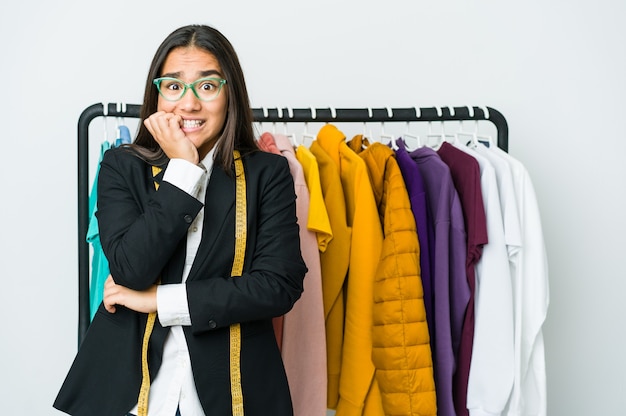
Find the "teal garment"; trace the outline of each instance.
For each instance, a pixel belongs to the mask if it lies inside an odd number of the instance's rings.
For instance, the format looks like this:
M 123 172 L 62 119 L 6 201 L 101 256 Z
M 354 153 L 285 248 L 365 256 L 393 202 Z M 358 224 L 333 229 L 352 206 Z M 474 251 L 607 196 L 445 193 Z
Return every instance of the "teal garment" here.
M 91 193 L 89 197 L 89 225 L 86 238 L 87 242 L 91 244 L 93 249 L 92 265 L 90 287 L 90 316 L 92 320 L 103 298 L 104 283 L 110 273 L 108 260 L 103 252 L 99 236 L 99 231 L 97 219 L 95 215 L 97 208 L 97 186 L 100 163 L 105 153 L 111 146 L 109 142 L 105 140 L 101 146 L 100 158 L 97 165 L 95 177 Z
M 117 138 L 115 143 L 115 147 L 119 146 L 123 144 L 130 144 L 131 142 L 131 138 L 130 131 L 128 127 L 124 125 L 120 125 L 118 128 L 118 138 Z

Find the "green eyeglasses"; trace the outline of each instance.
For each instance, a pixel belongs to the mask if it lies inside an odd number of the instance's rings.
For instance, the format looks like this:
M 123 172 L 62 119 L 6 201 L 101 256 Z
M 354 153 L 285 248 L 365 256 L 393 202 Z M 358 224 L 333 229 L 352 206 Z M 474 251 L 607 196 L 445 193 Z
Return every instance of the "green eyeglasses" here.
M 227 81 L 224 79 L 213 77 L 202 78 L 188 84 L 176 78 L 168 77 L 162 77 L 153 80 L 161 96 L 168 101 L 178 101 L 184 96 L 188 89 L 191 89 L 196 97 L 202 101 L 211 101 L 217 98 L 223 86 Z

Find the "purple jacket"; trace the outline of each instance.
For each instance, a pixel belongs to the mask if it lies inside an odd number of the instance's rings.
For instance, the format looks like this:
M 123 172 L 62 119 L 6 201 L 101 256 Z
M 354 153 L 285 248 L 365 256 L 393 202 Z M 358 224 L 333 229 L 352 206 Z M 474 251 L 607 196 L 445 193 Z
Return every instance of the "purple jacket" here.
M 434 335 L 433 310 L 433 304 L 434 294 L 432 286 L 432 274 L 431 265 L 434 261 L 432 248 L 430 247 L 434 246 L 434 231 L 433 226 L 428 209 L 426 192 L 423 180 L 420 172 L 416 164 L 410 157 L 402 140 L 398 139 L 396 142 L 397 146 L 396 154 L 396 158 L 408 192 L 412 210 L 416 223 L 420 252 L 420 260 L 421 275 L 428 328 L 431 335 L 431 348 L 434 353 L 433 333 Z
M 411 158 L 415 161 L 424 181 L 431 220 L 434 231 L 434 261 L 432 265 L 434 300 L 434 362 L 437 393 L 438 415 L 443 416 L 456 416 L 453 400 L 453 378 L 456 364 L 454 352 L 459 350 L 463 323 L 470 296 L 470 291 L 465 270 L 466 260 L 466 236 L 462 209 L 458 194 L 454 186 L 449 168 L 432 148 L 422 147 L 410 153 Z

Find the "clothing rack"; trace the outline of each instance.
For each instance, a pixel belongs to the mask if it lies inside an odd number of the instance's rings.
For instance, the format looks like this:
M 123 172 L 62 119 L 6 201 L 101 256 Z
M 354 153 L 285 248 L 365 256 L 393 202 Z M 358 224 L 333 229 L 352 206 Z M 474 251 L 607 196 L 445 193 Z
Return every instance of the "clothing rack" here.
M 252 108 L 254 120 L 258 122 L 278 122 L 282 123 L 307 122 L 341 123 L 352 122 L 429 122 L 485 120 L 494 124 L 497 130 L 497 146 L 508 152 L 508 125 L 504 116 L 494 108 L 466 106 L 467 107 L 389 108 L 284 108 Z M 89 125 L 96 117 L 121 117 L 140 118 L 140 105 L 131 104 L 110 103 L 106 104 L 98 103 L 85 108 L 79 117 L 78 128 L 78 243 L 79 271 L 78 294 L 79 299 L 78 324 L 78 345 L 80 346 L 90 324 L 90 315 L 89 288 L 90 284 L 89 245 L 86 240 L 89 222 Z

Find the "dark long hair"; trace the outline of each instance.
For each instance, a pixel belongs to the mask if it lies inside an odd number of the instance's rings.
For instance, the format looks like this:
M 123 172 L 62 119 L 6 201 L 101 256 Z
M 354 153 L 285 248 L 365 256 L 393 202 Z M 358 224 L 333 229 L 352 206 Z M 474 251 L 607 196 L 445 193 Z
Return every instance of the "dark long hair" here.
M 160 164 L 166 161 L 167 157 L 143 123 L 144 120 L 157 111 L 158 92 L 152 81 L 160 76 L 164 62 L 172 50 L 179 47 L 194 47 L 201 48 L 215 56 L 227 81 L 228 94 L 226 118 L 220 137 L 216 145 L 215 162 L 229 172 L 233 162 L 233 150 L 236 149 L 245 154 L 258 149 L 254 136 L 253 127 L 253 117 L 247 90 L 242 69 L 236 53 L 232 45 L 217 29 L 204 25 L 189 25 L 180 28 L 171 33 L 161 44 L 157 50 L 150 66 L 145 87 L 144 99 L 140 113 L 140 123 L 138 133 L 133 145 L 135 149 L 144 159 L 153 164 Z

